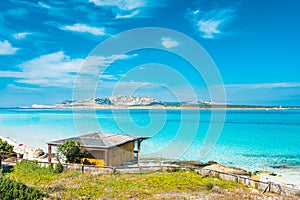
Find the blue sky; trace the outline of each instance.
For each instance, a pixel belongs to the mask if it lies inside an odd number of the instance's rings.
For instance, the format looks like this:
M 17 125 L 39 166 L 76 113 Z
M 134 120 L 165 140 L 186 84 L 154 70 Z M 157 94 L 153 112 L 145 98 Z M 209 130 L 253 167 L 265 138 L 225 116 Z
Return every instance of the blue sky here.
M 271 1 L 245 0 L 235 1 L 195 0 L 191 1 L 175 0 L 77 0 L 69 1 L 47 0 L 2 0 L 0 7 L 0 107 L 8 107 L 34 104 L 53 104 L 68 99 L 72 99 L 73 86 L 78 72 L 88 55 L 98 44 L 120 32 L 136 28 L 149 27 L 161 27 L 178 31 L 192 38 L 204 47 L 217 66 L 223 79 L 226 90 L 228 103 L 241 104 L 272 105 L 300 105 L 300 22 L 300 2 L 296 0 L 281 0 Z M 108 67 L 95 92 L 95 96 L 103 97 L 115 94 L 128 94 L 126 88 L 135 87 L 139 89 L 133 95 L 148 95 L 163 101 L 175 101 L 174 91 L 182 94 L 186 100 L 192 100 L 183 82 L 172 82 L 173 76 L 169 69 L 173 69 L 184 77 L 195 91 L 198 99 L 210 100 L 210 96 L 203 81 L 188 62 L 168 52 L 147 49 L 134 52 L 124 55 L 115 55 L 102 59 L 113 61 L 112 65 Z M 159 41 L 166 50 L 179 47 L 183 45 L 181 41 L 165 36 Z M 170 67 L 163 70 L 156 70 L 146 63 L 158 63 Z M 115 92 L 113 87 L 118 83 L 123 85 L 122 90 Z M 164 86 L 163 82 L 168 82 L 169 86 Z

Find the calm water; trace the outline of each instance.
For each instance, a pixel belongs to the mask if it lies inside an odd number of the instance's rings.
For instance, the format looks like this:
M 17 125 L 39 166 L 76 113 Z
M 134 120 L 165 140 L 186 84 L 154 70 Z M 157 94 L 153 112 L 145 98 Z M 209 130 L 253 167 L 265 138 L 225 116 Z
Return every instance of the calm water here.
M 298 170 L 300 167 L 300 110 L 239 111 L 227 111 L 223 130 L 215 145 L 206 157 L 200 159 L 200 151 L 210 123 L 211 115 L 211 111 L 204 111 L 156 110 L 116 110 L 78 111 L 74 114 L 71 110 L 41 110 L 19 109 L 2 109 L 0 112 L 0 134 L 15 139 L 20 142 L 36 147 L 41 147 L 46 150 L 46 142 L 75 135 L 101 131 L 115 133 L 119 133 L 137 135 L 147 135 L 152 137 L 142 143 L 142 152 L 144 157 L 160 157 L 187 160 L 198 160 L 203 161 L 214 160 L 221 163 L 241 167 L 252 171 L 257 170 L 270 170 L 274 171 L 282 169 L 274 169 L 274 167 L 280 166 L 285 168 Z M 214 121 L 211 126 L 221 123 L 220 121 Z

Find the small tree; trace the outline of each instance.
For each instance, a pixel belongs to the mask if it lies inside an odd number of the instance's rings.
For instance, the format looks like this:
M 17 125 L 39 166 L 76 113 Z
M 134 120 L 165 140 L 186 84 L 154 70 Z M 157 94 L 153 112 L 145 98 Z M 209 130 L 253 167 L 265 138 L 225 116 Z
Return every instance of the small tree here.
M 81 146 L 79 141 L 75 142 L 74 140 L 69 140 L 63 144 L 59 145 L 58 148 L 58 152 L 64 155 L 69 163 L 76 163 L 80 162 L 80 159 L 83 158 L 84 154 L 84 151 L 82 147 Z
M 62 173 L 63 171 L 63 166 L 60 162 L 58 163 L 57 163 L 54 169 L 54 172 L 57 173 Z
M 11 145 L 1 139 L 0 140 L 0 169 L 2 165 L 2 159 L 5 154 L 8 155 L 13 153 L 13 148 L 15 147 Z

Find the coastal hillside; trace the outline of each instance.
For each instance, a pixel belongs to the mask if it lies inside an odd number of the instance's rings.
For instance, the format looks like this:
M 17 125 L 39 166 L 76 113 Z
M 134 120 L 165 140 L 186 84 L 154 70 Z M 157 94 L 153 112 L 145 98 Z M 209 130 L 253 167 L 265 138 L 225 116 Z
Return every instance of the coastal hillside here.
M 152 107 L 157 108 L 161 107 L 173 109 L 178 107 L 191 109 L 200 108 L 208 109 L 212 108 L 241 109 L 267 109 L 265 110 L 272 109 L 298 109 L 300 106 L 281 106 L 273 105 L 275 106 L 255 105 L 238 105 L 226 103 L 222 103 L 203 100 L 190 101 L 176 102 L 166 102 L 158 100 L 148 96 L 144 96 L 140 97 L 121 95 L 116 95 L 118 96 L 104 97 L 94 98 L 90 98 L 82 100 L 65 100 L 54 105 L 47 105 L 33 104 L 29 107 L 19 107 L 22 108 L 32 108 L 36 109 L 43 108 L 51 108 L 55 109 L 70 108 L 75 108 L 90 109 L 94 108 L 98 109 L 105 108 L 125 108 L 129 107 L 140 108 L 150 108 Z
M 223 106 L 227 105 L 223 103 L 218 103 L 207 101 L 197 101 L 175 102 L 163 102 L 148 96 L 144 96 L 140 97 L 121 95 L 120 95 L 115 96 L 98 98 L 92 98 L 81 100 L 65 100 L 61 102 L 54 105 L 46 105 L 34 104 L 29 108 L 93 108 L 110 106 L 121 106 L 125 107 L 134 106 L 158 106 L 156 105 L 168 107 L 177 106 L 193 107 L 198 106 Z
M 83 100 L 65 100 L 52 106 L 35 104 L 32 105 L 31 108 L 94 108 L 106 106 L 146 106 L 161 105 L 165 105 L 165 103 L 157 100 L 153 98 L 146 96 L 142 97 L 126 96 L 118 95 L 120 96 L 114 96 L 103 98 L 91 98 Z

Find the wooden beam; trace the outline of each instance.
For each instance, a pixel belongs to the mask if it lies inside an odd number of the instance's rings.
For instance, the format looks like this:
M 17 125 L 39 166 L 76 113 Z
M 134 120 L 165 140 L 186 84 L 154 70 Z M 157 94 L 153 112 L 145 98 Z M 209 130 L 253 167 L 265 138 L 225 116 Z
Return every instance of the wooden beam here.
M 52 146 L 48 144 L 48 163 L 51 163 L 51 158 L 52 150 Z
M 138 148 L 137 159 L 137 163 L 139 166 L 140 160 L 140 155 L 141 143 L 141 139 L 138 139 Z

